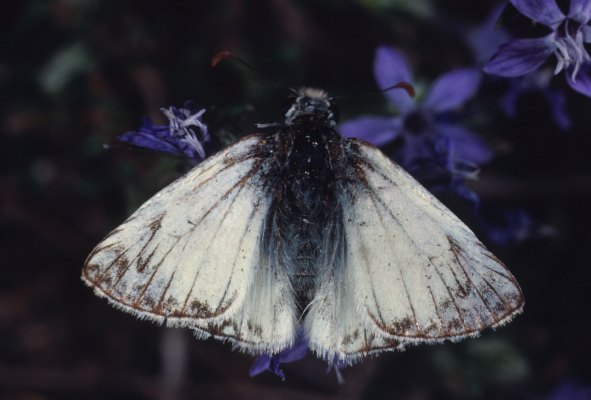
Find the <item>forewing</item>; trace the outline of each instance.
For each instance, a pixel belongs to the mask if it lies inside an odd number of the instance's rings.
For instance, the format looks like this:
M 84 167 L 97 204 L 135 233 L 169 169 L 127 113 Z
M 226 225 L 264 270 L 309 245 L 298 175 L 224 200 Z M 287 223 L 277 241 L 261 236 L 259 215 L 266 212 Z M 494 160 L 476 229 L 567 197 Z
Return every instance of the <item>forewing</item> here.
M 447 339 L 454 340 L 477 334 L 481 329 L 505 323 L 523 308 L 523 296 L 515 279 L 502 263 L 483 246 L 465 224 L 403 170 L 372 146 L 357 140 L 344 142 L 344 163 L 340 167 L 344 172 L 337 185 L 343 212 L 343 231 L 342 238 L 344 253 L 334 265 L 334 277 L 323 280 L 306 322 L 313 347 L 319 354 L 349 362 L 369 353 L 401 347 L 412 342 L 435 342 Z M 326 304 L 328 308 L 315 305 Z
M 294 340 L 294 302 L 287 278 L 274 266 L 267 265 L 260 253 L 261 230 L 274 192 L 272 176 L 275 168 L 269 148 L 272 138 L 252 134 L 207 160 L 158 193 L 143 205 L 124 223 L 108 235 L 89 255 L 81 277 L 99 295 L 107 298 L 115 305 L 141 318 L 166 323 L 170 326 L 188 326 L 198 331 L 201 336 L 213 335 L 218 338 L 232 341 L 247 351 L 258 352 L 285 347 Z M 260 279 L 272 275 L 272 279 Z

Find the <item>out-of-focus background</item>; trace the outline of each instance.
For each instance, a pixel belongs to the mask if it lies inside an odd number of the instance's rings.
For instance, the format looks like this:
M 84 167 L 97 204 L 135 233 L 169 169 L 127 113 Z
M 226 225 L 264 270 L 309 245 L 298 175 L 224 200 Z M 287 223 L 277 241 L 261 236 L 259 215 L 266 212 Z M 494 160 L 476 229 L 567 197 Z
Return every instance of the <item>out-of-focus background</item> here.
M 467 182 L 481 200 L 480 212 L 448 195 L 445 200 L 508 266 L 521 284 L 526 298 L 525 312 L 508 325 L 461 343 L 413 347 L 401 353 L 387 353 L 341 371 L 347 383 L 341 386 L 325 363 L 309 355 L 304 360 L 284 366 L 286 382 L 270 373 L 253 378 L 247 376 L 252 357 L 232 351 L 229 345 L 193 339 L 188 330 L 166 329 L 122 313 L 95 296 L 79 279 L 85 257 L 100 240 L 151 195 L 190 168 L 185 159 L 132 148 L 116 140 L 117 135 L 137 128 L 144 114 L 159 123 L 167 123 L 159 109 L 191 99 L 206 109 L 213 140 L 205 149 L 210 154 L 223 144 L 253 130 L 253 123 L 279 121 L 285 90 L 230 61 L 212 70 L 209 59 L 220 49 L 230 49 L 287 86 L 313 85 L 327 89 L 332 95 L 352 96 L 377 90 L 373 74 L 374 51 L 380 44 L 395 45 L 407 55 L 415 75 L 428 82 L 450 69 L 477 65 L 478 60 L 467 38 L 484 23 L 497 3 L 489 1 L 369 0 L 341 1 L 238 0 L 166 2 L 162 1 L 34 0 L 1 2 L 0 8 L 0 132 L 0 399 L 128 399 L 259 398 L 318 399 L 348 398 L 439 399 L 584 399 L 591 383 L 590 317 L 591 247 L 591 133 L 589 129 L 590 99 L 568 89 L 562 76 L 553 78 L 552 87 L 565 93 L 564 110 L 571 120 L 571 129 L 560 129 L 545 98 L 534 91 L 519 97 L 512 116 L 502 112 L 500 100 L 509 86 L 501 79 L 484 75 L 480 92 L 470 101 L 471 123 L 494 152 L 494 159 L 481 167 L 480 180 Z M 366 114 L 392 114 L 384 97 L 379 94 L 341 102 L 342 121 Z

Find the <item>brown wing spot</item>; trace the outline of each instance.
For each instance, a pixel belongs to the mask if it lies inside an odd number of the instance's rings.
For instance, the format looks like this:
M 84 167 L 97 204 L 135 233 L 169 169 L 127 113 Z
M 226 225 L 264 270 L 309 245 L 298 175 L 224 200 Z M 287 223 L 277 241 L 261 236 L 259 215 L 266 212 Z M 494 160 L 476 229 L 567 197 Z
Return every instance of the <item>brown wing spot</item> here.
M 93 276 L 99 269 L 100 268 L 99 265 L 95 264 L 87 264 L 85 267 L 85 269 L 84 273 L 86 276 L 87 277 Z
M 240 340 L 239 336 L 232 336 L 232 333 L 238 332 L 238 327 L 236 323 L 230 320 L 223 320 L 222 322 L 216 325 L 216 324 L 212 322 L 207 324 L 207 331 L 213 335 L 217 336 L 234 337 Z M 232 332 L 230 328 L 234 330 Z
M 369 313 L 370 317 L 379 328 L 385 332 L 392 335 L 401 336 L 406 336 L 410 330 L 414 327 L 416 328 L 415 324 L 414 319 L 409 317 L 405 317 L 400 320 L 395 321 L 387 325 L 384 322 L 377 318 L 371 313 Z
M 141 305 L 144 306 L 143 309 L 147 309 L 150 310 L 154 308 L 156 306 L 157 302 L 152 296 L 144 296 L 141 301 Z
M 143 257 L 140 253 L 138 260 L 136 264 L 136 268 L 138 273 L 143 273 L 146 268 L 150 263 L 155 253 L 158 248 L 158 245 L 156 245 L 150 254 L 149 254 L 145 257 Z
M 410 331 L 411 329 L 415 324 L 414 325 L 414 320 L 409 317 L 406 317 L 398 321 L 393 322 L 392 324 L 392 328 L 390 328 L 392 332 L 395 332 L 395 334 L 404 334 Z
M 197 300 L 193 300 L 190 304 L 190 307 L 189 307 L 191 315 L 192 316 L 196 318 L 203 318 L 211 316 L 212 312 L 210 307 L 208 303 L 207 302 L 203 302 L 203 303 Z
M 218 307 L 217 308 L 215 312 L 215 315 L 219 315 L 223 313 L 233 304 L 236 299 L 237 295 L 236 291 L 235 293 L 232 295 L 233 296 L 223 303 Z
M 169 296 L 163 304 L 162 307 L 163 310 L 167 313 L 177 308 L 178 304 L 178 303 L 177 299 L 172 296 Z
M 436 322 L 432 322 L 426 326 L 423 330 L 423 331 L 427 337 L 436 337 L 440 336 L 440 332 L 438 328 L 438 324 Z
M 124 255 L 123 255 L 116 260 L 113 265 L 115 269 L 117 276 L 124 271 L 129 267 L 129 259 Z
M 151 223 L 147 226 L 149 230 L 153 233 L 154 233 L 160 229 L 161 227 L 162 219 L 164 218 L 165 214 L 163 211 L 162 213 L 158 214 Z
M 458 318 L 451 320 L 448 324 L 448 330 L 452 332 L 468 332 L 465 327 L 464 323 Z
M 397 340 L 392 338 L 384 338 L 384 344 L 385 344 L 384 348 L 392 348 L 397 347 L 400 345 L 400 341 Z

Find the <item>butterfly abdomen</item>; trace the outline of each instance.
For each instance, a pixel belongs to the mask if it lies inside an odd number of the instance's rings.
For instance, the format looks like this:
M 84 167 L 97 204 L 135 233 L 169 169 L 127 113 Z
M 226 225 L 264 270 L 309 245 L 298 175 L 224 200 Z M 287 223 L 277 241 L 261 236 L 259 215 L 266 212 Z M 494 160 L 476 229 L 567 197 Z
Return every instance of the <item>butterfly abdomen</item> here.
M 336 133 L 326 127 L 311 123 L 291 126 L 280 132 L 288 146 L 280 185 L 272 211 L 273 218 L 273 233 L 270 237 L 276 242 L 280 257 L 279 263 L 286 266 L 301 309 L 307 305 L 313 294 L 317 276 L 328 226 L 335 223 L 336 198 L 334 191 L 334 174 L 330 165 L 328 151 L 328 143 Z

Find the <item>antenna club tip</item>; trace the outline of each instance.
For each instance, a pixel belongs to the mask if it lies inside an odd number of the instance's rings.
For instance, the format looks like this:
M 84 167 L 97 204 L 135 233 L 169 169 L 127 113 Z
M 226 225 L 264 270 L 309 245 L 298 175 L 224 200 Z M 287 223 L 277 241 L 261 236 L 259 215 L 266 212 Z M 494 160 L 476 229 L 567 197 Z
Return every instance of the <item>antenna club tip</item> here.
M 413 86 L 413 85 L 408 82 L 401 82 L 396 85 L 396 86 L 403 89 L 407 92 L 409 96 L 414 98 L 416 94 L 415 90 Z
M 211 65 L 212 67 L 216 67 L 222 60 L 229 58 L 234 58 L 236 57 L 234 53 L 230 52 L 231 51 L 222 50 L 217 53 L 212 57 L 211 61 Z

